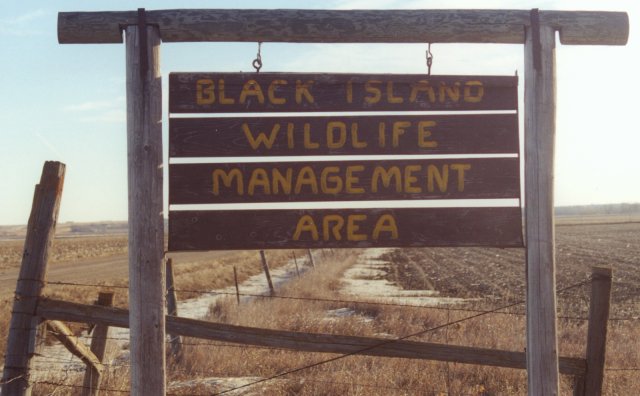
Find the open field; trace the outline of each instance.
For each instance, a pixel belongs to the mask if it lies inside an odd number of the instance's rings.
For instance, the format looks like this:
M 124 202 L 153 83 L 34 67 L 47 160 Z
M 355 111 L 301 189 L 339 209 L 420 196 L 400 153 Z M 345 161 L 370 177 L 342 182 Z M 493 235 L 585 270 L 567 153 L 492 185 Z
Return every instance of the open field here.
M 275 298 L 260 298 L 237 304 L 234 297 L 218 301 L 210 310 L 210 321 L 285 330 L 375 337 L 390 339 L 418 333 L 412 340 L 523 351 L 525 344 L 524 304 L 508 309 L 509 314 L 487 314 L 471 320 L 462 320 L 473 315 L 463 309 L 487 310 L 524 300 L 525 290 L 524 249 L 444 248 L 424 248 L 378 251 L 349 250 L 330 252 L 317 269 L 279 288 Z M 347 394 L 354 395 L 520 395 L 526 393 L 526 372 L 521 370 L 404 359 L 294 352 L 191 339 L 186 339 L 183 360 L 169 362 L 170 393 L 189 395 L 211 394 L 287 372 L 293 372 L 230 394 L 321 395 Z M 640 335 L 640 222 L 598 217 L 593 223 L 579 218 L 560 222 L 556 229 L 557 247 L 557 284 L 560 289 L 587 281 L 593 266 L 611 266 L 614 271 L 612 309 L 609 329 L 605 395 L 640 395 L 640 351 L 635 346 Z M 232 267 L 237 265 L 242 280 L 261 271 L 257 251 L 231 252 L 216 258 L 198 252 L 174 258 L 177 289 L 198 291 L 222 288 L 233 284 Z M 590 285 L 586 283 L 558 294 L 558 339 L 561 356 L 584 357 Z M 69 277 L 84 273 L 84 282 L 126 286 L 126 258 L 118 276 L 101 275 L 98 271 L 79 271 L 107 259 L 126 255 L 117 251 L 118 240 L 107 241 L 85 239 L 62 250 L 78 250 L 83 258 L 75 259 L 76 269 L 56 276 L 56 268 L 65 268 L 64 261 L 51 264 L 50 277 Z M 46 294 L 75 301 L 92 302 L 98 292 L 95 288 L 49 285 Z M 374 294 L 365 296 L 354 295 L 345 277 L 356 266 L 372 268 L 376 255 L 380 261 L 373 270 L 355 275 L 373 286 Z M 116 395 L 127 389 L 128 367 L 115 364 L 109 373 L 105 385 Z M 398 288 L 402 299 L 375 298 L 375 281 Z M 430 308 L 424 306 L 424 295 L 437 297 L 460 298 L 467 302 Z M 36 394 L 74 394 L 69 388 L 39 385 Z M 271 266 L 277 266 L 291 257 L 291 251 L 269 251 Z M 572 377 L 562 375 L 561 394 L 570 396 L 573 386 Z M 126 289 L 116 289 L 117 305 L 126 306 Z M 12 251 L 11 242 L 1 242 L 0 252 Z M 179 293 L 179 300 L 195 296 L 194 292 Z M 9 306 L 5 303 L 2 317 L 8 319 Z M 5 337 L 6 322 L 3 318 L 0 336 Z M 456 320 L 462 321 L 451 326 L 439 327 Z M 2 290 L 7 302 L 11 291 Z M 394 302 L 400 305 L 384 305 L 379 302 Z M 68 382 L 75 377 L 66 371 Z M 70 282 L 82 282 L 79 277 Z M 276 297 L 295 297 L 303 300 Z

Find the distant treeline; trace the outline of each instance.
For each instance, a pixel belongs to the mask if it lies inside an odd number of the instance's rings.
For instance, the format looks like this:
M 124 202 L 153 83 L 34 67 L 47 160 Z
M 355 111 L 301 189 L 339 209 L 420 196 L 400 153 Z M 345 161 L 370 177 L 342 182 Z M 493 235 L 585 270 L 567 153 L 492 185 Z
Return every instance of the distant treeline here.
M 556 215 L 560 216 L 583 215 L 617 215 L 640 214 L 640 203 L 619 203 L 615 204 L 586 205 L 576 206 L 564 206 L 556 207 L 555 210 Z

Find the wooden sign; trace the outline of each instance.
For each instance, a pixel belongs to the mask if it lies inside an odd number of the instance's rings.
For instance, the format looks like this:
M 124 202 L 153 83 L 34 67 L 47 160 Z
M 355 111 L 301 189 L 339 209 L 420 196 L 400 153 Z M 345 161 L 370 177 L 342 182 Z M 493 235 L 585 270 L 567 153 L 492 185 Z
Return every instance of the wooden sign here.
M 169 73 L 169 113 L 200 113 L 273 112 L 386 111 L 463 110 L 513 110 L 517 108 L 517 77 L 493 76 L 441 76 L 380 74 L 376 75 L 332 74 L 261 73 Z
M 169 251 L 188 250 L 236 249 L 365 247 L 483 246 L 517 247 L 522 245 L 521 214 L 519 207 L 505 208 L 425 208 L 310 210 L 239 210 L 217 211 L 174 211 L 169 214 Z
M 170 118 L 169 215 L 169 250 L 260 249 L 295 247 L 470 246 L 518 246 L 522 245 L 521 208 L 512 206 L 520 197 L 520 169 L 517 109 L 517 77 L 457 76 L 237 73 L 171 73 L 170 78 L 170 113 L 191 113 Z M 461 207 L 478 205 L 477 200 L 511 199 L 511 207 Z M 325 209 L 334 201 L 369 203 L 358 209 Z M 442 207 L 416 208 L 418 201 L 457 200 Z M 393 209 L 371 209 L 371 201 L 398 202 Z M 297 210 L 287 209 L 287 203 L 308 202 L 313 209 Z M 240 204 L 232 210 L 192 205 Z M 251 204 L 270 203 L 282 208 L 255 210 Z M 272 156 L 292 157 L 286 161 L 273 161 Z M 229 158 L 225 162 L 208 158 Z
M 289 162 L 203 164 L 171 164 L 170 169 L 170 203 L 175 204 L 203 204 L 252 202 L 349 201 L 378 200 L 456 199 L 476 199 L 519 198 L 519 158 L 465 158 L 460 159 L 406 160 Z
M 169 150 L 171 157 L 209 157 L 324 155 L 444 154 L 498 154 L 518 152 L 518 120 L 515 114 L 426 115 L 348 116 L 302 117 L 271 117 L 177 118 L 170 119 Z

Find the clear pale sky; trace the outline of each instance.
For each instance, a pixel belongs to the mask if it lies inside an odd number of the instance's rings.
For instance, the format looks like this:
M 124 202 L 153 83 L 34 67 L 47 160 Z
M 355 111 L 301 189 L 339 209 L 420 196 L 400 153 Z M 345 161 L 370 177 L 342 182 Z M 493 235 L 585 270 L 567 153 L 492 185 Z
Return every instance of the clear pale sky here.
M 95 45 L 59 45 L 56 36 L 57 11 L 134 10 L 139 7 L 150 9 L 181 8 L 358 8 L 378 9 L 411 8 L 462 8 L 592 10 L 627 11 L 630 18 L 630 39 L 625 47 L 565 46 L 557 45 L 557 100 L 556 179 L 555 205 L 631 202 L 640 202 L 640 129 L 637 124 L 640 86 L 640 46 L 635 31 L 640 25 L 640 4 L 636 1 L 570 1 L 446 1 L 354 0 L 282 1 L 127 1 L 1 2 L 0 8 L 0 171 L 3 181 L 0 191 L 0 224 L 25 224 L 28 219 L 34 186 L 38 181 L 44 160 L 58 160 L 68 165 L 59 221 L 127 220 L 127 178 L 125 100 L 125 48 L 123 44 Z M 398 45 L 266 44 L 262 46 L 263 71 L 282 72 L 425 73 L 425 44 Z M 255 43 L 168 43 L 160 46 L 165 105 L 167 74 L 173 71 L 251 71 L 257 48 Z M 433 44 L 433 74 L 469 74 L 524 75 L 522 45 L 455 45 Z M 167 127 L 164 123 L 165 158 Z

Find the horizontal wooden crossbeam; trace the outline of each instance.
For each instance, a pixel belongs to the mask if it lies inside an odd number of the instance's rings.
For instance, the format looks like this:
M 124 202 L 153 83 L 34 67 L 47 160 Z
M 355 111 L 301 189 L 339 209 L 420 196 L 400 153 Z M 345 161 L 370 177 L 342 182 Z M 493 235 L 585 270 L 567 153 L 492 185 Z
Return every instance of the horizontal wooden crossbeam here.
M 146 12 L 146 24 L 158 26 L 163 42 L 251 42 L 370 43 L 495 43 L 523 44 L 525 40 L 525 27 L 530 25 L 530 10 L 322 10 L 190 9 L 150 10 Z M 625 45 L 630 31 L 627 12 L 569 11 L 539 11 L 540 25 L 547 25 L 560 32 L 560 43 L 575 45 Z M 60 43 L 122 43 L 122 31 L 125 27 L 139 23 L 137 11 L 116 11 L 112 12 L 59 12 L 58 17 L 58 39 Z
M 526 368 L 525 352 L 519 352 L 401 340 L 397 341 L 379 338 L 296 332 L 230 325 L 172 316 L 166 316 L 166 330 L 169 334 L 234 343 L 280 348 L 300 351 L 333 353 L 434 360 L 522 369 Z M 129 328 L 129 314 L 128 310 L 47 299 L 43 299 L 38 306 L 37 315 L 52 320 L 59 320 Z M 583 376 L 586 371 L 586 359 L 565 357 L 559 357 L 559 372 L 565 374 Z

